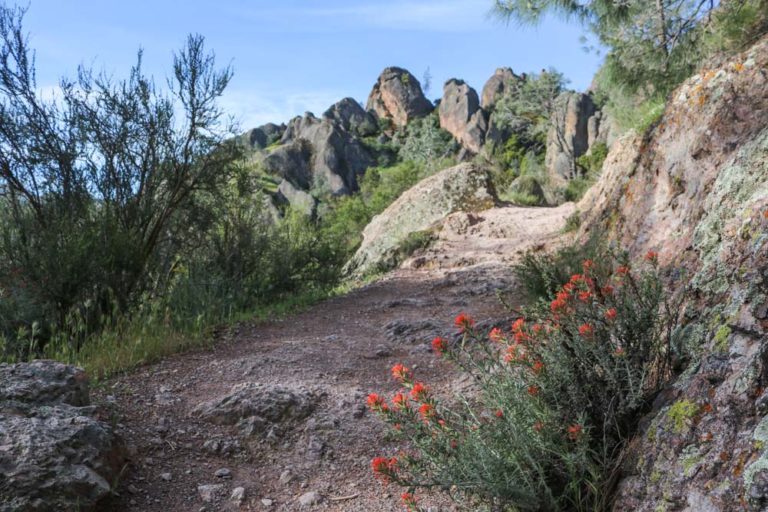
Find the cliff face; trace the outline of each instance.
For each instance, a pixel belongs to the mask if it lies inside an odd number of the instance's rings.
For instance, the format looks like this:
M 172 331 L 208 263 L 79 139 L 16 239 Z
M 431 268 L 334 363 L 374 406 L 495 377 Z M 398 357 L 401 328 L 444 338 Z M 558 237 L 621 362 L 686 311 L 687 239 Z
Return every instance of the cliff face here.
M 629 134 L 613 145 L 600 180 L 581 201 L 583 236 L 598 229 L 636 256 L 648 250 L 658 251 L 673 291 L 684 298 L 684 315 L 679 358 L 681 374 L 659 398 L 643 423 L 625 461 L 615 510 L 661 511 L 758 510 L 768 510 L 768 356 L 768 85 L 768 37 L 747 51 L 686 81 L 674 94 L 660 123 L 644 137 Z

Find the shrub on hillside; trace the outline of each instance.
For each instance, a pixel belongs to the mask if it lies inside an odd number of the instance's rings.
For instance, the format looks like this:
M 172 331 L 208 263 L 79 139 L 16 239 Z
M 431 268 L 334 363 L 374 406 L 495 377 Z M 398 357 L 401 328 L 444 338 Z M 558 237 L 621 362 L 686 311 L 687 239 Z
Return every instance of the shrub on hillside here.
M 455 321 L 461 339 L 454 341 L 438 337 L 431 344 L 436 354 L 471 375 L 478 389 L 474 396 L 442 401 L 439 391 L 418 380 L 413 372 L 399 364 L 392 368 L 392 375 L 403 388 L 389 401 L 374 393 L 368 397 L 368 406 L 391 427 L 392 434 L 409 444 L 398 456 L 374 458 L 372 468 L 377 477 L 407 488 L 402 497 L 407 510 L 419 510 L 415 490 L 438 487 L 462 496 L 476 507 L 483 505 L 502 510 L 602 510 L 608 508 L 611 490 L 610 475 L 618 463 L 618 454 L 634 430 L 638 419 L 668 376 L 669 348 L 675 317 L 668 305 L 656 268 L 656 255 L 650 252 L 635 270 L 622 259 L 584 260 L 580 271 L 569 278 L 552 301 L 539 301 L 507 330 L 493 329 L 486 337 L 466 314 L 459 315 Z

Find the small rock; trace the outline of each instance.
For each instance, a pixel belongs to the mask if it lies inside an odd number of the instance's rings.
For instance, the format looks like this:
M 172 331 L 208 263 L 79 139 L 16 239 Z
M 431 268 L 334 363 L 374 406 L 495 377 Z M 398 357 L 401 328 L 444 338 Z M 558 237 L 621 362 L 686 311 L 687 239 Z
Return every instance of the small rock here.
M 213 474 L 217 477 L 219 478 L 228 479 L 232 477 L 231 472 L 229 469 L 225 468 L 220 468 Z
M 169 472 L 164 472 L 166 473 L 161 473 L 160 476 L 161 479 L 167 482 L 170 482 L 172 479 L 172 474 Z
M 303 506 L 309 506 L 318 504 L 322 501 L 322 497 L 315 491 L 311 491 L 304 494 L 299 497 L 299 503 Z
M 211 485 L 198 485 L 197 489 L 200 497 L 203 502 L 210 503 L 214 501 L 224 490 L 224 484 L 213 484 Z
M 230 497 L 230 501 L 238 505 L 241 505 L 245 498 L 245 487 L 236 487 L 232 492 Z
M 261 498 L 261 503 L 266 507 L 271 507 L 273 504 L 273 500 L 267 498 L 263 498 L 262 500 Z
M 280 483 L 284 484 L 288 484 L 289 483 L 293 480 L 293 476 L 291 471 L 286 469 L 281 474 L 279 478 Z

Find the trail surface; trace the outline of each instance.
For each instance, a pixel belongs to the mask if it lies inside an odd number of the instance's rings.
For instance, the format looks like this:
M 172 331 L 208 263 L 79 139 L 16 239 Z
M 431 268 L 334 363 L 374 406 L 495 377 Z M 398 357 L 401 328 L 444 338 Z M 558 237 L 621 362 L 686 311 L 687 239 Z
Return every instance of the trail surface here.
M 118 488 L 120 494 L 104 506 L 107 511 L 157 512 L 239 510 L 271 510 L 388 511 L 401 510 L 399 488 L 384 487 L 371 476 L 370 461 L 374 456 L 395 454 L 399 446 L 385 438 L 383 425 L 363 409 L 366 395 L 374 391 L 389 396 L 397 390 L 388 373 L 392 365 L 401 361 L 437 389 L 460 389 L 463 377 L 432 354 L 429 343 L 434 335 L 451 333 L 453 316 L 467 311 L 484 327 L 507 324 L 510 315 L 500 304 L 496 292 L 505 293 L 515 303 L 517 293 L 509 265 L 525 250 L 556 245 L 566 218 L 574 211 L 572 203 L 556 208 L 497 208 L 474 214 L 458 213 L 447 218 L 434 246 L 379 281 L 282 320 L 234 328 L 211 350 L 178 355 L 113 380 L 96 398 L 117 403 L 117 428 L 129 447 L 131 462 Z M 309 417 L 291 420 L 268 432 L 245 436 L 236 425 L 210 423 L 192 411 L 202 403 L 224 397 L 235 386 L 250 382 L 310 391 L 316 401 Z M 437 495 L 424 500 L 436 510 L 454 510 L 453 504 Z M 233 489 L 244 488 L 243 499 L 230 500 Z

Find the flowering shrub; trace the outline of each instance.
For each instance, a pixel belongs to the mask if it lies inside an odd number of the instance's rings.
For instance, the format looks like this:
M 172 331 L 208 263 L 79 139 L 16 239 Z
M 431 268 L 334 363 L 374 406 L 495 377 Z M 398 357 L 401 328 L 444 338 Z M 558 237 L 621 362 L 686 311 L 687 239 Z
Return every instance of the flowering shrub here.
M 453 343 L 439 336 L 431 342 L 435 354 L 473 376 L 478 386 L 477 396 L 447 403 L 440 400 L 427 383 L 419 382 L 412 371 L 399 363 L 391 372 L 402 388 L 390 402 L 375 394 L 369 396 L 369 407 L 390 426 L 395 434 L 408 442 L 409 449 L 393 459 L 374 459 L 374 471 L 383 480 L 407 487 L 403 502 L 409 510 L 419 510 L 414 492 L 419 488 L 440 487 L 472 500 L 506 510 L 598 510 L 607 508 L 611 490 L 610 477 L 618 454 L 646 406 L 667 379 L 670 339 L 676 322 L 657 274 L 657 254 L 651 253 L 635 268 L 610 256 L 600 261 L 584 260 L 580 272 L 572 275 L 550 300 L 536 302 L 508 329 L 495 328 L 486 336 L 476 330 L 474 319 L 463 313 L 454 320 L 462 340 Z

